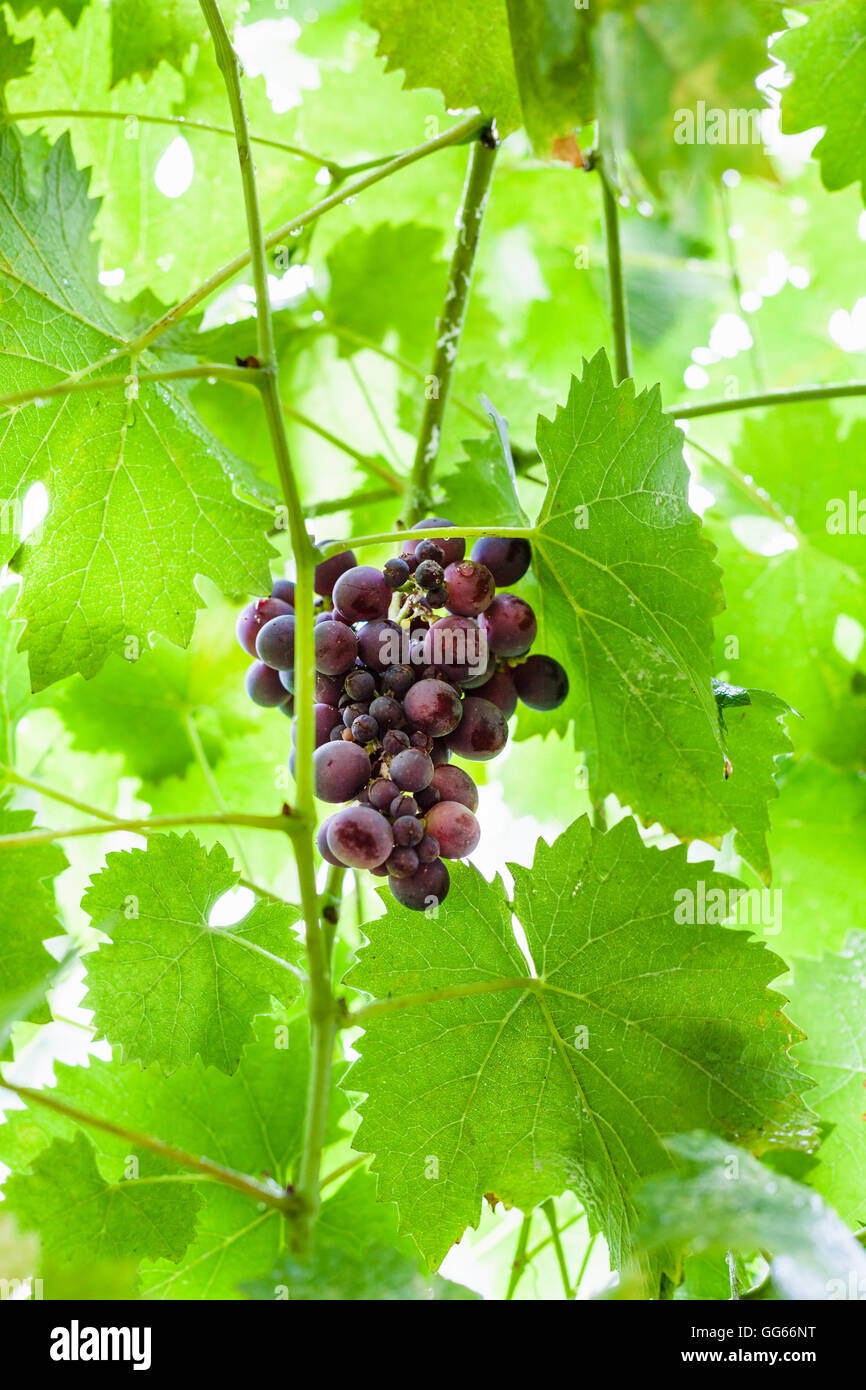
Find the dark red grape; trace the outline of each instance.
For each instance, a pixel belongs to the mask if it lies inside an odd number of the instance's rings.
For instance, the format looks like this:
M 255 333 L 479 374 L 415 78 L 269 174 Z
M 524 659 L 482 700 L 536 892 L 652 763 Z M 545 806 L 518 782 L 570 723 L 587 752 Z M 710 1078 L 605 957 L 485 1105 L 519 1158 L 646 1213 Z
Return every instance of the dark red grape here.
M 259 631 L 256 641 L 256 649 L 259 659 L 277 670 L 287 670 L 292 668 L 294 664 L 295 634 L 296 620 L 292 614 L 277 616 L 269 620 Z
M 383 575 L 390 588 L 397 589 L 406 583 L 410 576 L 409 566 L 403 558 L 395 557 L 387 561 L 383 567 Z
M 403 709 L 397 701 L 388 696 L 380 696 L 371 702 L 369 712 L 377 721 L 382 730 L 393 728 L 403 724 L 404 720 Z
M 443 584 L 442 585 L 434 586 L 426 590 L 422 602 L 426 608 L 432 609 L 440 609 L 445 606 L 447 598 L 447 587 Z
M 341 723 L 332 728 L 329 735 L 330 741 L 342 741 L 345 730 L 344 725 Z
M 478 790 L 472 778 L 462 769 L 453 765 L 446 765 L 435 768 L 431 786 L 437 790 L 441 801 L 446 802 L 458 802 L 474 813 L 478 808 Z
M 385 733 L 383 741 L 383 748 L 385 753 L 391 755 L 397 754 L 410 746 L 410 740 L 407 734 L 401 730 L 390 730 Z
M 419 868 L 419 859 L 415 849 L 407 846 L 398 846 L 393 850 L 386 863 L 387 870 L 390 877 L 401 879 L 407 878 L 414 874 Z
M 415 673 L 409 665 L 391 665 L 386 668 L 382 674 L 381 685 L 383 694 L 390 695 L 398 700 L 402 700 L 415 680 Z
M 472 559 L 486 566 L 493 576 L 496 585 L 501 588 L 515 584 L 527 571 L 531 561 L 531 548 L 528 541 L 522 538 L 483 537 L 476 542 L 472 550 Z
M 450 885 L 450 877 L 447 869 L 440 858 L 430 862 L 422 862 L 416 872 L 407 878 L 397 878 L 389 875 L 389 885 L 394 898 L 407 909 L 422 911 L 442 903 L 446 898 Z
M 469 760 L 486 761 L 496 756 L 507 743 L 507 723 L 501 710 L 491 702 L 473 695 L 463 700 L 463 716 L 457 728 L 448 738 L 449 745 L 453 752 Z
M 392 594 L 380 570 L 370 566 L 355 566 L 342 573 L 334 585 L 333 598 L 336 608 L 352 622 L 369 621 L 386 617 Z
M 440 680 L 425 679 L 418 682 L 412 686 L 405 697 L 403 707 L 406 718 L 422 732 L 433 737 L 444 736 L 456 728 L 461 718 L 462 708 L 460 699 L 453 687 Z
M 295 680 L 294 669 L 293 667 L 286 670 L 281 670 L 277 673 L 280 681 L 286 691 L 292 694 L 294 693 L 294 684 Z
M 318 748 L 329 741 L 331 731 L 334 726 L 334 710 L 330 705 L 317 703 L 313 705 L 314 721 L 314 747 Z M 293 729 L 293 742 L 294 740 L 294 727 Z
M 542 655 L 534 655 L 513 669 L 513 681 L 520 700 L 530 708 L 542 711 L 552 710 L 561 705 L 567 697 L 569 688 L 568 677 L 563 667 L 555 659 Z
M 399 558 L 406 564 L 410 574 L 413 574 L 419 563 L 413 551 L 409 551 L 408 549 L 404 549 Z
M 317 614 L 314 619 L 314 626 L 318 626 L 325 623 L 329 623 L 334 621 L 334 616 L 332 611 L 325 611 Z
M 380 811 L 387 811 L 395 797 L 396 789 L 393 782 L 388 778 L 380 778 L 373 781 L 368 789 L 370 802 L 373 807 Z
M 431 783 L 434 771 L 432 761 L 426 753 L 418 749 L 411 748 L 396 755 L 391 761 L 389 769 L 392 781 L 402 790 L 412 792 L 419 791 Z
M 425 833 L 425 836 L 416 848 L 419 859 L 422 863 L 431 863 L 438 859 L 440 854 L 440 849 L 438 841 L 435 837 Z
M 439 791 L 432 784 L 414 795 L 418 805 L 419 811 L 424 814 L 441 799 Z
M 353 701 L 369 702 L 375 697 L 376 683 L 373 674 L 367 670 L 357 669 L 348 674 L 345 679 L 344 688 L 346 694 Z
M 329 676 L 317 672 L 315 677 L 314 690 L 314 698 L 316 702 L 328 704 L 336 708 L 343 689 L 343 683 L 341 678 Z
M 317 831 L 317 848 L 322 858 L 328 863 L 336 867 L 344 867 L 342 861 L 336 857 L 329 847 L 327 840 L 327 835 L 328 829 L 334 817 L 333 815 L 322 822 Z
M 444 560 L 444 550 L 432 540 L 425 539 L 415 543 L 415 556 L 419 563 L 430 561 L 436 563 L 441 567 Z
M 464 560 L 446 567 L 444 578 L 447 588 L 446 606 L 452 613 L 463 616 L 474 617 L 486 610 L 493 600 L 495 593 L 495 584 L 492 574 L 484 565 L 471 560 Z
M 339 811 L 330 818 L 327 838 L 329 848 L 342 864 L 355 868 L 370 869 L 378 866 L 387 860 L 393 849 L 393 834 L 388 821 L 377 811 L 368 806 L 355 806 Z
M 425 636 L 422 650 L 424 662 L 442 672 L 448 679 L 461 682 L 486 669 L 488 658 L 485 640 L 478 624 L 473 619 L 457 615 L 447 615 L 435 621 Z
M 295 582 L 288 579 L 280 578 L 274 581 L 272 586 L 271 597 L 281 600 L 287 604 L 293 609 L 295 605 Z
M 315 593 L 325 597 L 331 597 L 337 580 L 346 572 L 357 566 L 357 560 L 353 552 L 349 550 L 333 556 L 319 563 L 315 568 L 313 585 Z
M 330 622 L 314 629 L 314 656 L 316 669 L 326 675 L 335 676 L 348 672 L 354 666 L 358 651 L 358 642 L 352 629 L 340 623 Z
M 424 837 L 425 829 L 423 822 L 418 817 L 407 815 L 401 815 L 395 819 L 393 826 L 393 832 L 395 843 L 401 846 L 417 846 Z
M 256 657 L 256 639 L 261 628 L 274 617 L 292 614 L 292 607 L 278 598 L 269 597 L 253 600 L 244 607 L 238 616 L 236 624 L 236 636 L 241 647 L 252 657 Z
M 424 751 L 429 751 L 428 745 L 431 741 L 425 733 L 417 731 L 411 734 L 410 742 L 412 747 L 420 748 Z
M 463 559 L 465 552 L 465 541 L 460 538 L 439 538 L 435 534 L 430 537 L 442 552 L 444 565 L 455 563 Z M 451 528 L 453 524 L 444 518 L 427 518 L 413 525 L 412 532 L 425 531 L 431 531 L 435 532 L 436 528 Z M 406 551 L 414 555 L 418 544 L 428 537 L 420 537 L 416 540 L 407 539 L 404 545 L 404 556 Z
M 487 609 L 480 617 L 479 624 L 486 634 L 489 647 L 498 655 L 506 658 L 521 655 L 529 649 L 537 634 L 537 622 L 533 611 L 527 602 L 515 594 L 499 593 Z
M 403 635 L 403 631 L 394 621 L 387 619 L 378 619 L 367 623 L 361 628 L 358 637 L 358 652 L 363 663 L 374 672 L 382 672 L 400 659 Z
M 442 800 L 427 813 L 426 822 L 428 832 L 439 841 L 441 857 L 448 859 L 466 858 L 476 848 L 480 838 L 480 828 L 474 813 L 461 803 Z
M 435 766 L 445 765 L 450 762 L 451 752 L 446 743 L 443 739 L 434 738 L 432 750 L 430 752 L 431 759 Z
M 329 742 L 316 750 L 313 754 L 315 793 L 320 800 L 335 803 L 349 801 L 364 787 L 369 779 L 371 770 L 369 757 L 360 745 L 344 741 L 338 742 Z
M 351 725 L 352 737 L 358 742 L 364 744 L 377 740 L 379 735 L 379 727 L 377 721 L 368 714 L 358 716 Z
M 250 699 L 259 706 L 271 708 L 281 706 L 291 697 L 281 682 L 277 671 L 260 661 L 255 661 L 247 670 L 245 678 L 245 690 Z
M 508 720 L 515 711 L 518 695 L 513 675 L 504 669 L 494 673 L 488 681 L 476 689 L 478 697 L 486 699 L 497 706 Z
M 402 792 L 392 800 L 388 809 L 389 814 L 393 820 L 418 816 L 420 809 L 417 799 L 407 792 Z M 418 795 L 423 795 L 419 791 Z
M 370 707 L 364 702 L 351 702 L 343 707 L 343 723 L 346 728 L 351 728 L 351 726 L 357 718 L 368 713 Z

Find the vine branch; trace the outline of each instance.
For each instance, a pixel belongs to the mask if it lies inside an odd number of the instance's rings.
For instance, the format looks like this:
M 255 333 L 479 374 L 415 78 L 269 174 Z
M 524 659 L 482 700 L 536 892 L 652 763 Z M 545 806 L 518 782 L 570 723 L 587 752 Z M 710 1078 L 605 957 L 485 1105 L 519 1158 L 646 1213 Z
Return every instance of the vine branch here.
M 288 808 L 282 814 L 272 816 L 235 813 L 220 813 L 208 814 L 186 813 L 147 817 L 105 820 L 101 823 L 60 829 L 43 828 L 0 835 L 0 850 L 24 847 L 61 840 L 107 834 L 123 831 L 138 833 L 203 825 L 236 826 L 281 831 L 293 837 L 307 835 L 310 822 Z
M 632 368 L 625 285 L 623 275 L 619 220 L 619 209 L 615 189 L 607 165 L 610 156 L 597 156 L 596 161 L 601 181 L 611 319 L 614 339 L 616 379 L 620 382 L 632 376 Z
M 497 143 L 492 127 L 487 127 L 471 146 L 461 205 L 456 219 L 457 239 L 448 273 L 448 282 L 443 309 L 437 324 L 437 340 L 430 375 L 435 393 L 427 396 L 412 469 L 407 487 L 403 518 L 408 527 L 418 520 L 429 508 L 433 472 L 435 467 L 454 366 L 457 356 L 468 303 L 476 252 L 493 173 Z
M 727 412 L 825 399 L 852 397 L 866 395 L 866 381 L 854 381 L 846 383 L 831 383 L 785 388 L 724 399 L 714 399 L 666 408 L 666 412 L 678 419 L 688 419 Z

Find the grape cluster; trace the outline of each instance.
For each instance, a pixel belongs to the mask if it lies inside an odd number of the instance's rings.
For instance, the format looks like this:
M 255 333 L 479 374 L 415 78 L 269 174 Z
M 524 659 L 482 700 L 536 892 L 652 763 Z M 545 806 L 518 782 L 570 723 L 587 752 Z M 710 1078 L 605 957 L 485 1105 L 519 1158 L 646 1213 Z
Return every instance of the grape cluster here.
M 497 755 L 507 742 L 507 722 L 520 702 L 542 712 L 560 706 L 569 691 L 566 672 L 553 658 L 529 652 L 537 631 L 536 617 L 526 600 L 505 590 L 525 576 L 532 552 L 525 538 L 483 537 L 466 560 L 464 540 L 409 533 L 402 551 L 380 569 L 360 564 L 348 549 L 316 566 L 314 753 L 315 794 L 323 802 L 341 805 L 318 829 L 318 849 L 326 862 L 387 876 L 396 900 L 418 911 L 445 898 L 450 882 L 445 860 L 468 857 L 479 843 L 478 792 L 473 779 L 449 758 L 485 761 Z M 251 601 L 236 622 L 239 643 L 255 660 L 247 672 L 246 689 L 253 702 L 294 714 L 294 584 L 278 579 L 269 597 Z M 412 527 L 414 533 L 452 527 L 444 518 L 429 518 Z

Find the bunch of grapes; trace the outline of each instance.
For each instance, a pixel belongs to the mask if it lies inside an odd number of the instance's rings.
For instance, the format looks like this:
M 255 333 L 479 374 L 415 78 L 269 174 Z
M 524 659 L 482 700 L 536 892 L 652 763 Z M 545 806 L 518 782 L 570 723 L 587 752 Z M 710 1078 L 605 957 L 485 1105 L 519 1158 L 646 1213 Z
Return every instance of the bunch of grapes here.
M 502 751 L 518 700 L 534 710 L 550 711 L 566 700 L 567 674 L 553 658 L 529 653 L 538 627 L 530 604 L 505 590 L 523 577 L 531 563 L 531 546 L 522 538 L 484 537 L 466 560 L 464 540 L 408 533 L 402 552 L 379 569 L 358 563 L 351 550 L 334 556 L 316 566 L 314 753 L 315 794 L 321 801 L 341 805 L 318 829 L 318 847 L 324 861 L 387 876 L 394 898 L 410 909 L 421 910 L 445 898 L 450 882 L 445 860 L 465 858 L 480 840 L 477 786 L 465 770 L 449 763 L 453 753 L 468 761 L 487 761 Z M 278 579 L 269 597 L 251 601 L 238 616 L 237 635 L 243 649 L 256 658 L 246 674 L 246 689 L 252 701 L 294 715 L 294 584 Z M 412 527 L 414 533 L 452 527 L 444 518 L 429 518 Z

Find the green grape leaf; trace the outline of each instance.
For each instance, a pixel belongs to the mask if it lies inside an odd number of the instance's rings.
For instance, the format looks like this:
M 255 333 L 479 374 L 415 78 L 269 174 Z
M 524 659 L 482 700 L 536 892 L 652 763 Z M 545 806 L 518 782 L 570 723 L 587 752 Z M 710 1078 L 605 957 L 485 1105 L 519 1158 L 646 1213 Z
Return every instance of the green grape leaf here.
M 2 92 L 8 82 L 25 76 L 30 68 L 34 44 L 32 40 L 20 41 L 13 39 L 9 32 L 5 14 L 0 10 L 0 92 Z
M 796 133 L 820 126 L 826 128 L 814 152 L 820 163 L 822 181 L 827 190 L 835 191 L 859 181 L 866 201 L 866 127 L 862 97 L 866 81 L 866 5 L 863 0 L 827 0 L 821 5 L 808 7 L 808 22 L 781 35 L 773 44 L 772 55 L 782 60 L 794 79 L 783 92 L 781 126 L 784 133 Z
M 806 1041 L 797 1047 L 795 1056 L 817 1084 L 809 1096 L 810 1107 L 832 1128 L 818 1151 L 816 1167 L 809 1172 L 808 1181 L 852 1226 L 866 1225 L 866 1151 L 863 1139 L 863 1098 L 866 1085 L 866 1015 L 862 1004 L 866 973 L 866 932 L 851 932 L 839 954 L 824 953 L 820 961 L 799 960 L 794 963 L 794 979 L 790 991 L 790 1013 L 806 1034 Z
M 798 747 L 841 767 L 862 767 L 866 758 L 866 690 L 861 653 L 844 655 L 838 639 L 840 620 L 866 628 L 866 538 L 850 513 L 852 491 L 857 488 L 866 433 L 859 423 L 842 435 L 841 421 L 825 403 L 784 407 L 746 421 L 732 456 L 737 478 L 752 478 L 781 516 L 790 518 L 787 540 L 795 545 L 770 556 L 754 552 L 729 525 L 738 518 L 762 515 L 747 486 L 717 494 L 717 507 L 707 516 L 708 533 L 718 546 L 728 610 L 718 625 L 718 665 L 742 686 L 765 680 L 767 671 L 780 671 L 780 692 L 803 717 L 797 736 Z M 820 470 L 812 466 L 815 456 L 823 459 Z M 720 527 L 718 516 L 730 523 Z
M 28 651 L 33 687 L 38 690 L 74 670 L 93 676 L 112 652 L 127 655 L 157 631 L 181 646 L 189 641 L 197 609 L 202 606 L 193 581 L 202 574 L 234 591 L 262 591 L 269 580 L 263 514 L 237 500 L 232 493 L 230 457 L 215 444 L 172 384 L 152 383 L 142 387 L 62 396 L 23 406 L 7 417 L 3 448 L 4 496 L 17 503 L 37 480 L 45 484 L 52 503 L 38 543 L 26 542 L 14 559 L 24 583 L 15 614 L 28 620 L 21 646 Z M 113 353 L 113 373 L 124 372 L 123 343 L 116 312 L 97 285 L 95 248 L 90 239 L 95 206 L 87 194 L 87 176 L 76 170 L 66 137 L 52 147 L 39 197 L 31 196 L 22 175 L 20 143 L 10 130 L 0 139 L 0 199 L 6 210 L 0 233 L 0 293 L 9 349 L 0 366 L 0 388 L 26 390 L 60 379 Z M 8 559 L 18 544 L 14 535 L 5 552 Z M 160 361 L 144 354 L 142 369 Z
M 71 1140 L 55 1139 L 35 1160 L 29 1174 L 14 1173 L 4 1187 L 5 1204 L 23 1229 L 38 1229 L 44 1253 L 64 1262 L 86 1258 L 117 1260 L 126 1257 L 180 1259 L 192 1240 L 201 1199 L 195 1189 L 132 1180 L 107 1183 L 98 1171 L 93 1144 L 81 1131 Z
M 441 258 L 443 237 L 441 229 L 409 223 L 397 226 L 386 223 L 376 226 L 365 236 L 352 231 L 329 249 L 326 261 L 331 285 L 328 296 L 329 316 L 339 327 L 379 342 L 392 330 L 397 334 L 403 354 L 411 360 L 425 358 L 441 305 L 446 267 Z M 358 350 L 358 344 L 339 338 L 340 353 L 346 355 Z
M 95 926 L 112 940 L 87 957 L 88 981 L 87 1007 L 94 1009 L 94 1027 L 112 1043 L 120 1045 L 126 1062 L 159 1063 L 168 1074 L 197 1057 L 229 1074 L 236 1069 L 244 1046 L 252 1037 L 254 1016 L 267 1012 L 272 995 L 286 1005 L 299 993 L 299 943 L 290 929 L 300 913 L 288 904 L 259 901 L 244 918 L 228 927 L 212 927 L 208 922 L 216 901 L 237 883 L 238 876 L 221 844 L 208 851 L 191 834 L 150 837 L 146 849 L 108 853 L 105 869 L 94 877 L 81 903 Z
M 72 27 L 77 24 L 83 13 L 88 8 L 88 0 L 8 0 L 9 7 L 16 16 L 21 17 L 25 16 L 32 11 L 37 11 L 45 18 L 49 17 L 54 9 L 63 16 Z
M 387 58 L 386 72 L 403 69 L 407 88 L 438 88 L 450 110 L 475 106 L 496 119 L 498 131 L 504 135 L 520 126 L 522 119 L 511 48 L 506 0 L 485 0 L 469 7 L 456 0 L 444 0 L 433 9 L 415 0 L 364 0 L 361 17 L 379 32 L 378 54 Z
M 257 1020 L 255 1041 L 246 1048 L 236 1073 L 230 1077 L 198 1060 L 168 1078 L 156 1069 L 123 1066 L 117 1053 L 112 1061 L 91 1057 L 87 1068 L 56 1064 L 57 1086 L 51 1095 L 84 1112 L 103 1117 L 122 1115 L 128 1127 L 239 1171 L 285 1184 L 295 1177 L 302 1146 L 304 1106 L 309 1072 L 309 1032 L 306 1016 L 290 1022 L 264 1017 Z M 141 1272 L 142 1292 L 150 1298 L 235 1299 L 241 1282 L 267 1275 L 284 1247 L 285 1221 L 272 1210 L 261 1212 L 242 1195 L 213 1181 L 191 1184 L 204 1199 L 193 1243 L 177 1263 L 172 1255 L 148 1260 Z M 82 1131 L 71 1119 L 34 1103 L 26 1109 L 9 1109 L 0 1130 L 0 1158 L 17 1173 L 25 1173 L 55 1139 L 68 1140 Z M 88 1131 L 96 1148 L 99 1173 L 110 1186 L 124 1182 L 130 1152 L 130 1140 L 98 1130 Z M 332 1090 L 326 1144 L 335 1144 L 347 1103 L 341 1091 Z M 142 1176 L 178 1172 L 174 1165 L 156 1166 L 145 1154 L 140 1159 Z M 169 1183 L 163 1190 L 186 1190 L 187 1183 Z
M 181 72 L 183 62 L 194 43 L 204 41 L 208 32 L 197 0 L 174 0 L 170 7 L 154 6 L 146 0 L 110 0 L 112 51 L 111 86 L 138 74 L 148 77 L 163 60 Z
M 0 761 L 11 766 L 15 761 L 15 726 L 28 704 L 30 697 L 30 686 L 26 659 L 16 650 L 23 624 L 10 618 L 10 612 L 16 597 L 16 590 L 10 586 L 0 596 Z
M 849 1281 L 861 1289 L 866 1275 L 866 1255 L 837 1213 L 805 1186 L 783 1175 L 776 1175 L 749 1154 L 717 1136 L 699 1132 L 671 1136 L 667 1145 L 679 1171 L 650 1179 L 640 1190 L 639 1199 L 644 1215 L 640 1236 L 647 1248 L 685 1242 L 697 1251 L 734 1249 L 744 1252 L 766 1249 L 772 1253 L 771 1280 L 782 1298 L 798 1300 L 823 1300 L 848 1295 Z
M 552 148 L 556 141 L 573 135 L 575 128 L 592 119 L 594 112 L 594 94 L 587 6 L 563 5 L 556 0 L 506 0 L 512 52 L 524 123 L 537 153 L 543 157 L 556 151 Z
M 317 1221 L 315 1245 L 307 1258 L 284 1253 L 267 1278 L 250 1282 L 241 1290 L 253 1299 L 267 1301 L 287 1297 L 291 1301 L 404 1301 L 478 1298 L 473 1292 L 438 1276 L 431 1277 L 420 1269 L 416 1246 L 406 1237 L 398 1237 L 396 1208 L 375 1201 L 375 1181 L 365 1172 L 354 1174 L 323 1206 Z
M 603 1232 L 618 1265 L 630 1249 L 634 1225 L 633 1182 L 669 1165 L 661 1136 L 685 1126 L 708 1127 L 757 1147 L 807 1143 L 808 1125 L 796 1093 L 802 1084 L 785 1051 L 797 1034 L 780 1010 L 782 999 L 766 987 L 785 967 L 780 959 L 732 929 L 678 921 L 674 900 L 698 902 L 701 891 L 735 892 L 737 882 L 688 863 L 683 846 L 661 852 L 643 844 L 631 819 L 602 836 L 583 817 L 550 847 L 540 841 L 531 870 L 512 865 L 515 901 L 509 902 L 499 879 L 490 885 L 468 866 L 453 870 L 450 894 L 436 914 L 414 915 L 395 904 L 364 929 L 369 940 L 346 982 L 383 1000 L 401 998 L 403 1007 L 370 1016 L 346 1085 L 366 1093 L 355 1147 L 373 1154 L 381 1199 L 398 1202 L 402 1231 L 411 1232 L 434 1268 L 466 1227 L 477 1225 L 483 1193 L 491 1191 L 527 1211 L 547 1197 L 572 1188 Z M 532 978 L 511 926 L 513 912 L 524 929 L 535 974 Z
M 440 481 L 444 494 L 443 508 L 447 516 L 457 524 L 464 522 L 470 526 L 479 515 L 486 524 L 511 527 L 526 525 L 527 518 L 518 495 L 516 473 L 508 435 L 508 423 L 486 399 L 482 397 L 482 402 L 494 425 L 494 433 L 487 438 L 463 440 L 463 448 L 467 456 L 453 473 L 445 475 Z
M 752 866 L 767 885 L 772 879 L 771 861 L 767 843 L 770 821 L 768 803 L 780 795 L 773 775 L 777 760 L 791 754 L 792 746 L 783 722 L 792 712 L 787 704 L 777 696 L 762 690 L 741 691 L 726 686 L 728 705 L 720 709 L 730 764 L 730 774 L 721 788 L 711 787 L 706 790 L 709 799 L 717 789 L 721 809 L 735 829 L 734 850 Z M 749 703 L 741 702 L 745 694 Z
M 49 843 L 7 848 L 0 855 L 0 901 L 8 905 L 0 955 L 0 1018 L 4 1015 L 7 1027 L 16 1018 L 30 1016 L 51 983 L 58 965 L 45 946 L 46 939 L 63 936 L 64 929 L 57 917 L 53 892 L 48 883 L 69 866 L 61 847 Z M 20 833 L 33 828 L 34 811 L 11 809 L 0 805 L 0 834 Z

